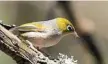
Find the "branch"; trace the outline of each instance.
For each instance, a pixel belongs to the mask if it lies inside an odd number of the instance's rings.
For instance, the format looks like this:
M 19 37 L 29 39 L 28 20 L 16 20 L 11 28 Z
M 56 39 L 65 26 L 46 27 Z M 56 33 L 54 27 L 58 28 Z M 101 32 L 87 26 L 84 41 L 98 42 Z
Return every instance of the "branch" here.
M 20 39 L 12 33 L 10 32 L 1 25 L 0 26 L 0 49 L 4 52 L 9 55 L 19 64 L 77 64 L 77 61 L 74 61 L 73 58 L 74 57 L 68 58 L 66 55 L 60 54 L 60 56 L 58 56 L 58 60 L 54 59 L 55 60 L 52 60 L 47 57 L 42 54 L 44 53 L 42 53 L 32 46 L 32 49 L 27 43 L 29 42 L 26 42 Z M 72 63 L 66 63 L 67 60 L 71 62 Z

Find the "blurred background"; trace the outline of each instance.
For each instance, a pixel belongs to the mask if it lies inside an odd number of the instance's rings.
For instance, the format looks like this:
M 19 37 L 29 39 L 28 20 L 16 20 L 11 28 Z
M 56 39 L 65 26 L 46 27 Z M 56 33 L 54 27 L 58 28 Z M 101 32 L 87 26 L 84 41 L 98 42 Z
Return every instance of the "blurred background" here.
M 0 1 L 0 20 L 1 20 L 6 24 L 14 24 L 18 25 L 29 22 L 46 20 L 51 19 L 58 17 L 64 17 L 68 19 L 73 22 L 74 26 L 75 26 L 78 33 L 81 37 L 81 39 L 76 38 L 71 35 L 64 37 L 60 42 L 60 43 L 52 47 L 47 48 L 45 49 L 51 56 L 56 57 L 60 53 L 67 54 L 65 55 L 72 56 L 70 55 L 74 56 L 74 59 L 77 60 L 78 60 L 78 64 L 108 64 L 108 50 L 107 52 L 108 46 L 108 28 L 107 30 L 108 24 L 108 2 L 96 1 L 76 1 L 66 2 L 48 1 L 40 1 L 42 2 L 36 1 L 4 1 L 6 2 Z M 0 51 L 0 64 L 16 64 L 16 62 L 9 56 L 4 53 L 5 52 Z M 100 63 L 103 62 L 105 63 Z

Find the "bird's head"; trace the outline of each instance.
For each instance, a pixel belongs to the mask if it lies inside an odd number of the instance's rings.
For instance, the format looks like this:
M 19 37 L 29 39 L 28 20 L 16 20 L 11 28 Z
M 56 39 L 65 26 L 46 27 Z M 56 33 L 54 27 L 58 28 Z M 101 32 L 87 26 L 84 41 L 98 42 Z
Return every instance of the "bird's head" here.
M 62 31 L 63 34 L 74 34 L 77 38 L 78 36 L 72 23 L 68 20 L 64 18 L 57 18 L 57 25 L 60 31 Z

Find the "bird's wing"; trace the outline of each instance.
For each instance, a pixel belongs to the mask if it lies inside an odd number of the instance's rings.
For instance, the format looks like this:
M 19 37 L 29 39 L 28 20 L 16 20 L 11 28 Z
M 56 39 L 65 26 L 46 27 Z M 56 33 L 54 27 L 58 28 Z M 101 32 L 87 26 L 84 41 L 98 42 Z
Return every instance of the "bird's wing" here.
M 32 32 L 44 32 L 45 30 L 45 26 L 41 24 L 40 24 L 36 23 L 38 24 L 34 24 L 30 25 L 32 24 L 28 25 L 22 25 L 17 28 L 19 31 Z
M 44 28 L 46 27 L 41 24 L 37 23 L 38 24 L 35 23 L 33 24 L 24 24 L 20 26 L 18 26 L 12 29 L 10 29 L 10 33 L 11 32 L 16 35 L 22 34 L 26 33 L 25 34 L 30 32 L 34 32 L 37 33 L 35 32 L 39 33 L 37 32 L 41 33 L 45 33 L 46 31 L 45 32 L 46 29 Z

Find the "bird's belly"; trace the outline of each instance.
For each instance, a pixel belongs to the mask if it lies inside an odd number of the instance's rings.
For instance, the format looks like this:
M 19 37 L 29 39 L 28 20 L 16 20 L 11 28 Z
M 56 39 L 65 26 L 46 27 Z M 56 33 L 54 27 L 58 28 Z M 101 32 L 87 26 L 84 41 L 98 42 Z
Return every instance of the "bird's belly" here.
M 51 38 L 44 39 L 42 38 L 38 38 L 30 39 L 28 40 L 34 44 L 32 45 L 36 45 L 34 46 L 42 48 L 45 47 L 49 47 L 55 45 L 59 42 L 60 38 L 61 37 L 53 37 Z
M 60 38 L 48 38 L 50 39 L 46 39 L 44 43 L 44 47 L 49 47 L 55 45 L 59 42 Z

